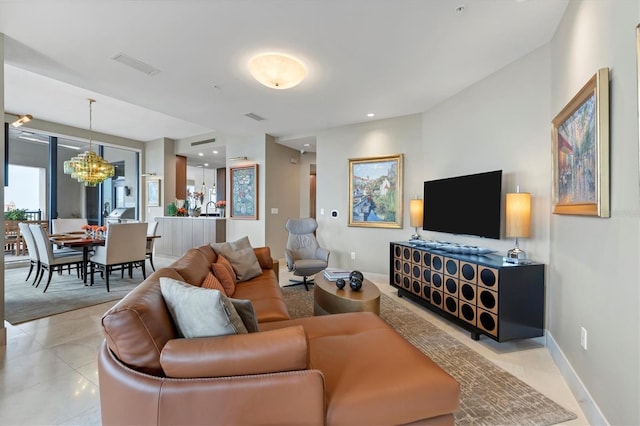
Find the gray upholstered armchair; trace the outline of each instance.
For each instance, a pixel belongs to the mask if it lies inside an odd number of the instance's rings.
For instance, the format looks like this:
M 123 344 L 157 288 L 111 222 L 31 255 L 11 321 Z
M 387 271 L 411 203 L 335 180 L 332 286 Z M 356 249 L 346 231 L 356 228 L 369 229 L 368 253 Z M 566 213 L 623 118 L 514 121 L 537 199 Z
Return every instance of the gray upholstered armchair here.
M 304 218 L 300 219 L 289 219 L 285 226 L 289 234 L 285 250 L 286 261 L 288 270 L 297 276 L 303 277 L 303 281 L 297 280 L 291 280 L 294 284 L 290 285 L 304 285 L 306 290 L 308 290 L 308 285 L 313 284 L 313 280 L 308 280 L 308 276 L 315 274 L 323 270 L 328 266 L 328 262 L 330 251 L 320 247 L 315 237 L 314 232 L 317 228 L 317 223 L 315 219 L 311 218 Z

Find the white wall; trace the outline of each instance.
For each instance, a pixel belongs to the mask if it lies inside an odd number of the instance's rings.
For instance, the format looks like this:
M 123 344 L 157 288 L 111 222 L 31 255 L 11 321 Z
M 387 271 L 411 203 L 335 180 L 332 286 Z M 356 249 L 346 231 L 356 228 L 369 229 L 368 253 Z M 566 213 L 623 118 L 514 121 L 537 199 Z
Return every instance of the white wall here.
M 0 318 L 4 318 L 5 309 L 4 286 L 4 249 L 0 259 Z M 4 66 L 0 68 L 0 97 L 3 101 L 0 105 L 0 116 L 4 118 Z M 0 164 L 4 165 L 5 162 L 4 148 L 6 143 L 5 137 L 4 126 L 0 134 Z M 0 325 L 0 346 L 6 345 L 6 329 L 4 326 L 4 320 Z M 4 63 L 4 34 L 0 32 L 0 62 Z M 3 189 L 4 187 L 4 166 L 2 166 L 2 172 L 0 175 L 0 183 Z M 4 206 L 4 191 L 0 191 L 0 205 Z M 4 214 L 0 218 L 0 224 L 4 230 Z
M 548 251 L 551 174 L 551 158 L 549 124 L 550 69 L 548 47 L 542 47 L 456 95 L 425 113 L 423 127 L 423 155 L 421 172 L 413 179 L 420 181 L 501 169 L 503 173 L 503 194 L 516 191 L 516 186 L 520 185 L 520 191 L 532 193 L 532 238 L 520 239 L 520 247 L 534 260 L 547 263 L 549 258 Z M 503 253 L 514 246 L 514 239 L 495 240 L 427 232 L 426 238 L 441 239 L 491 248 Z
M 229 138 L 225 140 L 226 145 L 227 165 L 227 189 L 226 187 L 227 200 L 231 199 L 230 185 L 231 179 L 231 175 L 228 167 L 258 164 L 258 220 L 247 220 L 230 218 L 230 204 L 227 205 L 226 213 L 227 219 L 227 241 L 234 241 L 247 235 L 253 247 L 265 246 L 265 192 L 266 188 L 265 183 L 265 176 L 266 142 L 265 135 L 253 136 Z M 233 161 L 228 159 L 241 156 L 246 156 L 248 160 Z
M 146 176 L 141 178 L 142 208 L 142 212 L 141 217 L 147 222 L 152 221 L 154 217 L 165 215 L 167 203 L 175 201 L 175 170 L 173 170 L 173 181 L 167 189 L 167 180 L 165 176 L 165 139 L 160 139 L 146 143 L 143 162 L 142 173 L 155 173 L 155 176 Z M 147 183 L 151 180 L 160 180 L 160 205 L 156 207 L 149 207 L 147 204 Z
M 611 71 L 610 97 L 611 179 L 611 219 L 551 215 L 551 226 L 549 278 L 548 329 L 575 371 L 610 424 L 640 424 L 639 402 L 640 398 L 640 286 L 639 282 L 640 238 L 640 199 L 639 186 L 637 85 L 635 39 L 635 27 L 639 21 L 638 1 L 590 1 L 571 1 L 551 44 L 551 114 L 556 115 L 599 68 L 609 67 Z M 588 330 L 588 351 L 580 348 L 580 326 Z
M 377 273 L 388 273 L 389 259 L 389 241 L 407 240 L 412 233 L 409 226 L 408 213 L 408 200 L 417 193 L 421 193 L 423 182 L 420 171 L 422 167 L 422 114 L 417 114 L 386 120 L 379 120 L 355 125 L 329 129 L 318 134 L 317 139 L 317 219 L 319 227 L 317 233 L 320 245 L 331 250 L 329 265 Z M 404 190 L 403 217 L 404 229 L 348 227 L 348 190 L 349 182 L 348 158 L 371 157 L 404 153 Z M 329 212 L 334 209 L 339 211 L 339 218 L 331 218 Z M 351 260 L 350 252 L 356 252 L 356 261 Z

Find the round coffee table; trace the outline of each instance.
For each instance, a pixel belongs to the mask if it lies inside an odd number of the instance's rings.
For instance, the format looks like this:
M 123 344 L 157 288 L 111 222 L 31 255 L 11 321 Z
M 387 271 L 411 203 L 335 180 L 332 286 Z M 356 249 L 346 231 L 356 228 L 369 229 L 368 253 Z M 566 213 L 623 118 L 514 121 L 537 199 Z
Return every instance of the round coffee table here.
M 366 311 L 375 313 L 376 315 L 380 315 L 380 292 L 376 285 L 366 279 L 363 280 L 362 287 L 358 292 L 350 289 L 348 279 L 345 287 L 339 290 L 334 281 L 327 280 L 322 272 L 314 276 L 314 315 L 323 315 L 341 313 Z

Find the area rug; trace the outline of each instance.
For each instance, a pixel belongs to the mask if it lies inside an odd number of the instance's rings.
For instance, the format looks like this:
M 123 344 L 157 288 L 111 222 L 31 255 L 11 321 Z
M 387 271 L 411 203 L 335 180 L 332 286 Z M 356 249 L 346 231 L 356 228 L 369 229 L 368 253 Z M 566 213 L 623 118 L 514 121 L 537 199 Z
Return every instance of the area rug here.
M 69 275 L 66 271 L 60 275 L 55 272 L 45 294 L 43 291 L 47 278 L 46 274 L 38 288 L 31 285 L 34 275 L 30 277 L 27 283 L 26 279 L 28 268 L 5 269 L 5 320 L 14 325 L 40 318 L 120 299 L 123 297 L 143 280 L 139 269 L 134 271 L 133 279 L 129 279 L 127 273 L 122 280 L 118 271 L 112 274 L 110 281 L 110 292 L 106 292 L 105 281 L 96 274 L 94 286 L 85 286 L 81 279 L 77 278 L 74 270 Z
M 456 425 L 550 425 L 574 419 L 577 417 L 511 374 L 503 370 L 456 339 L 402 306 L 387 295 L 381 294 L 381 317 L 410 342 L 456 379 L 461 384 L 461 402 L 459 411 L 455 415 Z M 313 292 L 297 288 L 284 288 L 285 300 L 291 316 L 297 318 L 313 315 Z

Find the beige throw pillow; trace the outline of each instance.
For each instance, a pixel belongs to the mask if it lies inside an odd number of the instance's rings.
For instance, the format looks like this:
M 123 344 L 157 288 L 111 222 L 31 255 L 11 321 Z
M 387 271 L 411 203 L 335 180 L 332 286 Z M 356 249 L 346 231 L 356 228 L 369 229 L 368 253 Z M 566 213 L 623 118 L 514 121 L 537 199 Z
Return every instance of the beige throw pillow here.
M 223 254 L 224 256 L 228 252 L 234 251 L 251 247 L 251 245 L 248 236 L 246 236 L 232 242 L 212 243 L 210 244 L 212 248 L 217 255 Z
M 187 338 L 204 337 L 248 333 L 247 329 L 234 307 L 225 294 L 217 290 L 207 289 L 195 286 L 166 277 L 160 277 L 161 292 L 180 335 Z
M 231 264 L 237 278 L 238 282 L 246 281 L 261 275 L 262 269 L 247 236 L 233 242 L 217 243 L 212 243 L 211 246 L 218 256 L 224 256 Z
M 231 264 L 236 274 L 237 280 L 239 282 L 247 281 L 262 274 L 262 269 L 256 256 L 253 248 L 251 247 L 223 254 Z

